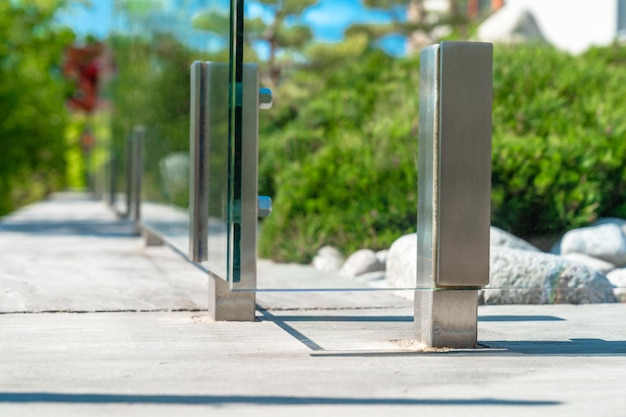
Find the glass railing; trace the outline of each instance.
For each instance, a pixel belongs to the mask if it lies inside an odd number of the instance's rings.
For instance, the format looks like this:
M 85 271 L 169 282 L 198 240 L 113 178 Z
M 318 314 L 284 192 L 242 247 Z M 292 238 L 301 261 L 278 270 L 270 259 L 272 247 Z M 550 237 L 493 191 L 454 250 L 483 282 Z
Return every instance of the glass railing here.
M 419 268 L 416 229 L 418 210 L 418 171 L 419 59 L 398 61 L 388 56 L 399 52 L 393 35 L 374 40 L 366 37 L 366 30 L 349 32 L 342 43 L 315 42 L 309 29 L 300 26 L 308 7 L 281 10 L 287 2 L 277 2 L 275 6 L 249 1 L 186 1 L 174 2 L 117 2 L 116 31 L 108 42 L 117 70 L 111 89 L 115 104 L 112 113 L 112 157 L 106 169 L 112 185 L 111 200 L 120 213 L 140 214 L 140 224 L 214 276 L 228 281 L 234 291 L 385 290 L 433 290 L 445 286 L 432 283 L 432 276 L 416 281 Z M 486 276 L 474 285 L 444 285 L 449 288 L 478 292 L 483 303 L 517 303 L 594 302 L 615 300 L 612 285 L 582 264 L 531 250 L 527 253 L 491 245 L 491 285 L 481 290 Z M 396 107 L 380 107 L 379 96 L 390 106 L 400 87 L 386 80 L 395 69 L 413 81 L 410 102 L 396 103 Z M 269 195 L 275 201 L 272 216 L 257 223 L 257 213 L 250 214 L 250 203 L 258 194 Z M 273 89 L 275 108 L 258 114 L 258 87 Z M 138 163 L 141 169 L 140 206 L 135 206 L 131 194 L 138 191 L 131 174 Z M 318 221 L 323 216 L 302 217 L 302 212 L 319 213 L 325 210 L 334 215 L 331 225 Z M 279 34 L 272 25 L 288 10 L 293 15 Z M 259 142 L 249 142 L 255 133 L 245 117 L 250 117 L 260 124 Z M 370 199 L 369 190 L 388 190 L 385 201 Z M 370 100 L 356 100 L 364 89 L 362 82 L 373 92 Z M 207 133 L 204 143 L 194 142 L 194 129 Z M 133 157 L 136 141 L 142 141 L 141 160 Z M 347 248 L 339 255 L 331 249 L 319 250 L 327 245 Z M 472 246 L 473 235 L 465 235 L 462 244 Z M 201 110 L 205 124 L 193 127 Z M 482 233 L 479 244 L 488 246 L 488 234 Z M 340 83 L 354 83 L 352 90 L 338 87 Z M 365 249 L 354 259 L 347 259 L 358 249 Z M 258 145 L 258 189 L 255 157 Z M 244 62 L 259 67 L 245 70 Z M 454 209 L 445 214 L 455 221 Z M 460 219 L 466 207 L 458 207 Z M 534 262 L 549 266 L 533 268 Z M 260 250 L 257 261 L 257 231 Z M 363 228 L 357 233 L 346 228 Z M 362 220 L 354 227 L 355 216 Z

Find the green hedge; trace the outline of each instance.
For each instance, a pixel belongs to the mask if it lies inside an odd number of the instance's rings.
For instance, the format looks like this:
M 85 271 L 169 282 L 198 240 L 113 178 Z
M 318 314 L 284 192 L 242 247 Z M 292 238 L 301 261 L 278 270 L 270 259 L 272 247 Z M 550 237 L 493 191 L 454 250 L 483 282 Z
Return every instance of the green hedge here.
M 54 14 L 61 2 L 20 2 L 2 1 L 0 5 L 0 100 L 0 215 L 10 212 L 19 206 L 40 198 L 64 185 L 66 164 L 65 157 L 66 146 L 64 136 L 67 120 L 65 105 L 67 88 L 60 71 L 64 47 L 73 41 L 73 34 L 70 30 L 56 28 L 53 23 Z
M 417 59 L 394 60 L 372 50 L 359 59 L 347 61 L 323 73 L 303 70 L 296 73 L 280 87 L 275 108 L 262 115 L 264 126 L 261 133 L 260 170 L 261 192 L 274 196 L 274 213 L 263 223 L 260 245 L 261 255 L 283 261 L 307 262 L 320 246 L 332 243 L 347 252 L 363 247 L 386 248 L 399 236 L 415 230 L 416 217 L 418 81 L 419 63 Z M 554 235 L 591 222 L 601 216 L 626 216 L 626 105 L 626 53 L 623 47 L 599 48 L 577 57 L 546 47 L 528 46 L 509 47 L 496 45 L 494 55 L 492 223 L 523 237 Z
M 623 98 L 626 93 L 626 61 L 615 58 L 624 55 L 624 47 L 613 46 L 606 48 L 593 50 L 577 58 L 548 48 L 517 47 L 513 48 L 496 48 L 494 69 L 493 146 L 493 223 L 523 237 L 557 235 L 568 229 L 585 225 L 602 216 L 626 216 L 626 171 L 626 109 Z
M 347 251 L 364 247 L 385 248 L 401 234 L 415 231 L 417 195 L 417 137 L 409 133 L 416 128 L 417 114 L 413 112 L 418 102 L 417 89 L 413 87 L 413 94 L 403 91 L 407 85 L 418 85 L 418 71 L 401 61 L 395 61 L 379 52 L 372 52 L 358 62 L 347 63 L 325 79 L 303 72 L 294 77 L 278 94 L 278 108 L 262 115 L 267 124 L 260 137 L 260 192 L 274 196 L 274 213 L 263 223 L 260 245 L 261 255 L 284 261 L 307 262 L 319 247 L 325 244 L 333 244 Z

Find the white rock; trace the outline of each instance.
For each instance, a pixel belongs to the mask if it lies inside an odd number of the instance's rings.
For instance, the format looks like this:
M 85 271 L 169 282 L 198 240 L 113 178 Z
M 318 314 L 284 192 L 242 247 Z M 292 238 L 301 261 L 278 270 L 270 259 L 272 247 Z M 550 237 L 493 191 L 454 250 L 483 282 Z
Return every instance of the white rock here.
M 596 258 L 584 254 L 576 253 L 569 253 L 563 255 L 564 258 L 573 261 L 581 263 L 588 266 L 596 269 L 605 274 L 615 269 L 615 265 L 609 262 Z
M 390 288 L 414 288 L 417 281 L 417 275 L 416 271 L 417 263 L 417 234 L 413 233 L 401 237 L 392 244 L 389 250 L 387 257 L 386 277 Z
M 608 217 L 610 218 L 601 218 L 594 222 L 591 226 L 597 226 L 609 224 L 613 224 L 620 227 L 625 234 L 626 232 L 626 220 L 618 218 Z M 560 255 L 561 253 L 561 243 L 562 239 L 556 242 L 555 242 L 551 249 L 549 253 Z
M 493 246 L 506 247 L 514 249 L 518 249 L 534 251 L 540 251 L 539 249 L 527 242 L 515 236 L 514 235 L 496 227 L 492 226 L 490 230 L 490 245 Z
M 602 272 L 578 262 L 536 250 L 520 249 L 491 245 L 490 250 L 490 285 L 480 293 L 480 302 L 487 304 L 516 304 L 585 303 L 616 302 L 612 285 Z M 410 234 L 402 237 L 395 241 L 389 250 L 386 277 L 390 288 L 414 288 L 416 281 L 417 257 L 417 234 Z
M 557 256 L 540 252 L 506 248 L 492 247 L 490 259 L 490 283 L 487 289 L 481 290 L 480 301 L 486 304 L 536 304 L 569 303 L 575 304 L 586 303 L 603 303 L 616 301 L 611 285 L 606 276 L 597 270 L 576 262 Z
M 383 250 L 381 250 L 376 252 L 376 256 L 381 263 L 386 265 L 388 254 L 389 250 L 387 249 Z
M 614 287 L 614 291 L 616 298 L 622 302 L 626 302 L 626 269 L 622 268 L 611 271 L 606 276 Z
M 335 248 L 331 246 L 325 246 L 320 248 L 317 253 L 312 260 L 312 264 L 315 269 L 326 272 L 335 272 L 339 271 L 344 262 L 344 258 L 340 251 Z
M 619 226 L 626 234 L 626 221 L 625 219 L 610 217 L 606 217 L 608 218 L 601 218 L 594 222 L 592 226 L 596 226 L 608 224 L 613 224 Z
M 564 235 L 561 244 L 561 254 L 574 253 L 580 253 L 612 263 L 617 266 L 622 266 L 626 265 L 626 236 L 619 225 L 612 223 L 608 223 L 595 226 L 587 227 L 571 230 Z
M 384 264 L 381 263 L 377 257 L 375 252 L 369 249 L 361 249 L 350 255 L 341 268 L 339 272 L 340 275 L 348 277 L 355 277 L 366 273 L 384 270 Z

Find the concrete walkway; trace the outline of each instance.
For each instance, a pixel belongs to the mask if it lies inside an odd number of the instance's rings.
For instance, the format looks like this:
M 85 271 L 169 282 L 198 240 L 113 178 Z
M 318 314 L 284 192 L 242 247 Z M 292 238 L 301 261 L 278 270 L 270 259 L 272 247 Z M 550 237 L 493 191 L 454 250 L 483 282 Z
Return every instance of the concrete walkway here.
M 210 323 L 206 318 L 207 276 L 166 247 L 146 247 L 128 222 L 117 220 L 105 205 L 76 194 L 58 194 L 49 201 L 34 204 L 0 220 L 0 416 L 160 416 L 171 415 L 294 416 L 479 415 L 508 416 L 619 416 L 626 415 L 626 305 L 489 306 L 479 308 L 479 338 L 482 348 L 470 351 L 420 352 L 412 342 L 412 303 L 386 292 L 362 293 L 282 293 L 258 294 L 258 323 Z

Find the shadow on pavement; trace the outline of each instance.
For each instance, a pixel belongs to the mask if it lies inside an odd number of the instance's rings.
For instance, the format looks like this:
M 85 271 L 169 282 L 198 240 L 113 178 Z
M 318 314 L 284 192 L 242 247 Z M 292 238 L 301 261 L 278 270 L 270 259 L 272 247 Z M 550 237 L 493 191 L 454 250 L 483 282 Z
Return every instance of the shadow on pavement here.
M 626 341 L 610 341 L 592 338 L 576 338 L 565 341 L 539 341 L 535 340 L 521 341 L 491 341 L 481 342 L 480 348 L 474 349 L 443 349 L 435 351 L 410 350 L 389 352 L 328 352 L 316 342 L 308 337 L 302 332 L 287 323 L 292 322 L 341 322 L 345 323 L 358 322 L 402 322 L 409 323 L 413 321 L 412 316 L 399 316 L 385 315 L 369 316 L 323 315 L 319 316 L 311 315 L 275 315 L 266 310 L 260 310 L 262 321 L 272 322 L 312 350 L 316 352 L 311 356 L 393 356 L 411 354 L 425 355 L 430 354 L 501 355 L 584 356 L 605 356 L 626 355 Z M 565 321 L 565 319 L 556 316 L 538 315 L 518 316 L 494 315 L 479 317 L 479 321 L 494 322 L 549 321 Z
M 412 350 L 385 352 L 321 352 L 311 353 L 310 356 L 317 357 L 393 357 L 407 355 L 432 355 L 495 356 L 521 356 L 526 355 L 549 356 L 626 356 L 626 341 L 607 341 L 600 339 L 571 339 L 567 341 L 494 341 L 480 342 L 477 349 L 452 349 Z
M 485 342 L 490 349 L 502 349 L 506 353 L 522 354 L 529 355 L 579 356 L 626 356 L 626 341 L 607 341 L 602 339 L 588 338 L 577 338 L 566 341 L 494 341 Z
M 422 399 L 400 398 L 360 398 L 338 397 L 305 397 L 283 396 L 193 395 L 148 395 L 51 393 L 35 392 L 31 393 L 7 392 L 0 394 L 0 403 L 55 403 L 78 404 L 159 404 L 182 405 L 256 405 L 279 406 L 318 405 L 357 405 L 370 406 L 374 405 L 397 406 L 538 406 L 554 406 L 562 403 L 556 401 L 510 400 L 494 398 L 466 399 Z
M 559 321 L 563 321 L 567 320 L 560 317 L 546 315 L 490 315 L 486 316 L 478 316 L 478 322 L 518 322 Z
M 103 221 L 90 220 L 76 221 L 62 220 L 64 221 L 37 221 L 17 222 L 13 221 L 5 223 L 0 223 L 0 233 L 4 232 L 51 236 L 92 236 L 102 238 L 132 237 L 137 235 L 133 223 L 127 220 Z

